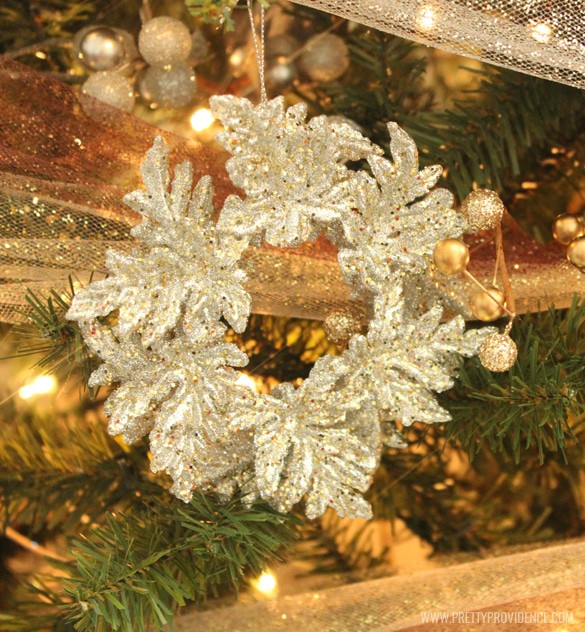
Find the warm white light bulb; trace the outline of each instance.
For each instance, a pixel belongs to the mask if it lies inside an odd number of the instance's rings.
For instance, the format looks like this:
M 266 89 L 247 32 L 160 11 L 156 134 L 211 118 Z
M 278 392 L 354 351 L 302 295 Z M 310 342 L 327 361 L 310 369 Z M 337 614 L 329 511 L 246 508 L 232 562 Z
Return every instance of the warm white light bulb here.
M 201 132 L 209 128 L 214 122 L 215 118 L 210 110 L 206 108 L 200 108 L 195 111 L 190 118 L 190 122 L 193 129 L 197 132 Z
M 272 593 L 276 590 L 277 586 L 277 582 L 276 578 L 271 572 L 266 571 L 257 578 L 256 583 L 256 588 L 264 594 L 268 595 Z
M 241 373 L 240 377 L 236 380 L 236 384 L 247 387 L 256 392 L 257 388 L 254 379 L 245 373 Z
M 552 34 L 552 29 L 550 25 L 545 23 L 534 24 L 531 28 L 533 39 L 540 43 L 546 43 L 549 41 Z
M 20 397 L 25 400 L 37 395 L 49 393 L 55 390 L 57 383 L 54 377 L 50 375 L 37 376 L 31 383 L 20 388 L 18 392 Z
M 430 30 L 434 28 L 435 24 L 435 11 L 431 5 L 427 5 L 422 7 L 418 17 L 418 26 L 423 30 Z

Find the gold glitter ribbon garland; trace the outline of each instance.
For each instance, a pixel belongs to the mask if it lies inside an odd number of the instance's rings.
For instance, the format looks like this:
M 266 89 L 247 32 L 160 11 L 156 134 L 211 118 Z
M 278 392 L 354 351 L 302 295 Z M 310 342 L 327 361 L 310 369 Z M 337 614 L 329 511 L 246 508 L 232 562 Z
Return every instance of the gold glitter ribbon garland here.
M 172 149 L 172 164 L 187 159 L 194 164 L 195 180 L 206 174 L 213 176 L 217 208 L 233 189 L 224 169 L 226 154 L 203 146 L 195 141 L 174 136 L 86 96 L 76 94 L 68 85 L 6 58 L 0 58 L 0 103 L 3 114 L 0 137 L 0 320 L 13 323 L 22 320 L 21 310 L 26 309 L 24 294 L 26 287 L 41 292 L 65 289 L 70 273 L 84 283 L 92 272 L 104 273 L 104 254 L 110 246 L 132 248 L 129 230 L 139 218 L 120 202 L 124 194 L 140 186 L 140 165 L 155 136 L 162 134 Z M 334 246 L 322 239 L 288 251 L 272 247 L 250 248 L 243 262 L 249 278 L 248 288 L 254 298 L 254 312 L 323 320 L 335 308 L 354 307 L 341 277 Z M 568 306 L 575 291 L 585 296 L 585 276 L 567 262 L 563 246 L 555 243 L 536 245 L 508 216 L 504 226 L 504 246 L 518 313 L 546 309 L 552 302 L 558 307 Z M 471 271 L 481 282 L 489 284 L 494 266 L 493 234 L 475 235 L 468 240 L 472 253 Z M 472 285 L 459 278 L 446 288 L 465 306 Z

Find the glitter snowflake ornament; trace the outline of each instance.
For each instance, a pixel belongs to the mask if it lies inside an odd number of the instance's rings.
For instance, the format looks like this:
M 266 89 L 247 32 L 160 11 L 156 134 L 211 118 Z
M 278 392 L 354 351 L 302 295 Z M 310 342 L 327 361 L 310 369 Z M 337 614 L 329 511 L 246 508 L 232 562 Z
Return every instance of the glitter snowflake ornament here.
M 435 245 L 440 240 L 461 235 L 465 226 L 464 218 L 453 209 L 453 195 L 444 189 L 431 190 L 442 174 L 441 166 L 432 166 L 419 171 L 418 152 L 413 140 L 393 122 L 388 127 L 391 140 L 390 146 L 393 162 L 373 153 L 369 155 L 368 159 L 374 178 L 363 171 L 352 179 L 351 191 L 355 200 L 355 210 L 348 218 L 346 229 L 351 247 L 340 250 L 339 259 L 342 271 L 351 286 L 357 281 L 377 294 L 397 275 L 420 275 L 425 273 Z
M 247 242 L 216 233 L 213 221 L 213 188 L 209 177 L 202 178 L 191 194 L 193 170 L 188 162 L 178 165 L 170 191 L 168 156 L 169 150 L 159 137 L 143 162 L 142 172 L 147 191 L 137 191 L 125 197 L 125 202 L 139 213 L 144 220 L 130 232 L 147 248 L 137 249 L 130 254 L 109 250 L 106 261 L 111 277 L 92 284 L 75 297 L 68 317 L 75 319 L 104 316 L 119 309 L 115 334 L 123 338 L 135 331 L 140 331 L 142 344 L 148 346 L 169 332 L 180 323 L 189 334 L 197 335 L 205 323 L 224 317 L 234 330 L 240 332 L 245 329 L 250 312 L 251 296 L 242 288 L 246 273 L 238 268 L 238 262 Z
M 107 261 L 110 276 L 78 291 L 67 316 L 78 321 L 90 349 L 104 362 L 91 377 L 90 384 L 116 384 L 105 405 L 110 431 L 131 443 L 149 435 L 153 471 L 165 470 L 173 479 L 172 493 L 187 502 L 195 490 L 211 490 L 228 499 L 240 488 L 248 501 L 261 497 L 282 513 L 303 501 L 308 517 L 315 518 L 331 507 L 341 516 L 371 517 L 371 509 L 364 497 L 380 459 L 382 446 L 405 447 L 395 424 L 444 422 L 450 417 L 436 402 L 435 393 L 451 388 L 461 357 L 473 355 L 493 329 L 466 332 L 461 316 L 443 323 L 442 310 L 426 276 L 435 242 L 450 237 L 460 237 L 466 223 L 453 209 L 450 193 L 433 187 L 442 172 L 438 166 L 419 170 L 415 142 L 396 125 L 389 125 L 393 161 L 381 157 L 382 150 L 348 125 L 321 116 L 306 122 L 306 105 L 285 108 L 282 97 L 256 105 L 236 97 L 215 97 L 211 104 L 225 129 L 218 138 L 232 155 L 226 166 L 232 182 L 245 193 L 227 197 L 215 225 L 211 180 L 205 176 L 194 186 L 190 164 L 179 164 L 171 180 L 167 147 L 158 138 L 141 168 L 146 190 L 129 194 L 124 200 L 143 217 L 132 232 L 137 244 L 132 252 L 109 251 Z M 369 290 L 373 316 L 366 334 L 353 334 L 343 355 L 322 357 L 298 389 L 286 383 L 262 396 L 236 383 L 237 370 L 248 362 L 245 354 L 223 340 L 225 321 L 240 333 L 247 325 L 251 301 L 239 262 L 246 247 L 263 239 L 276 246 L 293 246 L 317 237 L 322 231 L 338 246 L 341 268 L 352 291 Z M 351 169 L 351 162 L 366 159 L 373 174 Z
M 291 384 L 282 384 L 264 399 L 256 410 L 236 420 L 234 425 L 237 431 L 254 431 L 256 481 L 261 495 L 280 511 L 287 512 L 307 494 L 307 515 L 312 518 L 321 515 L 329 505 L 341 516 L 370 515 L 369 507 L 359 492 L 367 491 L 379 456 L 380 429 L 369 395 L 357 389 L 358 381 L 341 383 L 347 371 L 330 356 L 317 361 L 308 379 L 296 390 Z
M 254 107 L 248 100 L 229 96 L 220 96 L 209 100 L 215 115 L 223 124 L 226 130 L 218 135 L 218 141 L 234 156 L 228 160 L 226 167 L 233 183 L 246 192 L 245 201 L 234 195 L 227 199 L 218 226 L 222 230 L 241 236 L 263 236 L 269 244 L 277 246 L 293 246 L 315 239 L 323 228 L 348 216 L 353 206 L 353 199 L 350 191 L 353 175 L 343 163 L 348 160 L 354 161 L 382 151 L 346 123 L 333 122 L 326 116 L 317 117 L 306 123 L 307 107 L 304 103 L 285 109 L 283 96 Z

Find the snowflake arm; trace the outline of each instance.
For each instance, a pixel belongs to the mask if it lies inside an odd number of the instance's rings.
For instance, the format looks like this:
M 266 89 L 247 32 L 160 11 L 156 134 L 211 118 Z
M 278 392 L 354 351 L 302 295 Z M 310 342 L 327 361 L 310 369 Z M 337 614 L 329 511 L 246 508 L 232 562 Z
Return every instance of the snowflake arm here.
M 306 105 L 300 104 L 285 110 L 283 97 L 252 107 L 248 101 L 229 96 L 211 98 L 212 109 L 226 127 L 217 138 L 232 155 L 226 167 L 234 184 L 246 191 L 245 201 L 233 196 L 227 200 L 218 223 L 222 231 L 231 231 L 242 236 L 263 235 L 268 243 L 279 246 L 291 246 L 316 238 L 322 228 L 343 220 L 353 205 L 350 186 L 353 175 L 342 163 L 348 160 L 357 160 L 380 151 L 358 132 L 347 125 L 332 122 L 326 117 L 316 117 L 308 123 L 304 122 L 307 111 Z
M 388 128 L 390 133 L 393 162 L 374 154 L 368 157 L 374 178 L 362 172 L 351 181 L 352 194 L 355 200 L 355 212 L 349 215 L 345 228 L 351 246 L 340 250 L 339 259 L 343 274 L 351 282 L 358 280 L 367 288 L 377 294 L 383 291 L 384 285 L 400 276 L 422 274 L 426 272 L 434 246 L 441 239 L 461 236 L 465 225 L 462 216 L 453 210 L 453 196 L 445 189 L 430 190 L 436 183 L 442 172 L 441 167 L 428 167 L 419 172 L 417 150 L 411 138 L 395 124 L 390 124 Z
M 168 150 L 158 138 L 146 159 L 143 169 L 147 192 L 136 192 L 126 198 L 143 216 L 143 222 L 131 231 L 146 246 L 131 253 L 109 251 L 105 262 L 111 274 L 109 278 L 97 282 L 77 292 L 67 318 L 82 319 L 106 316 L 118 309 L 115 334 L 122 339 L 139 332 L 144 347 L 148 347 L 168 334 L 179 324 L 198 335 L 204 323 L 224 317 L 238 333 L 245 329 L 251 306 L 251 297 L 243 286 L 246 276 L 238 265 L 240 256 L 248 242 L 217 234 L 213 220 L 213 188 L 209 177 L 202 178 L 191 193 L 192 181 L 191 167 L 187 162 L 177 167 L 170 194 L 167 190 L 170 180 L 168 170 Z

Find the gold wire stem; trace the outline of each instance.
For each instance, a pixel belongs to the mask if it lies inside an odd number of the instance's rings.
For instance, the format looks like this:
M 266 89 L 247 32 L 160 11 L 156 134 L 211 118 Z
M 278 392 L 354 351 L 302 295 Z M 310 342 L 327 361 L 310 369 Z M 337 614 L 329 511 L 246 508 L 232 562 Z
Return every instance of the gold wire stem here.
M 497 257 L 500 261 L 500 275 L 507 305 L 509 305 L 513 317 L 515 316 L 516 306 L 513 291 L 510 280 L 506 264 L 503 246 L 503 236 L 501 224 L 497 224 L 495 231 L 496 251 Z

